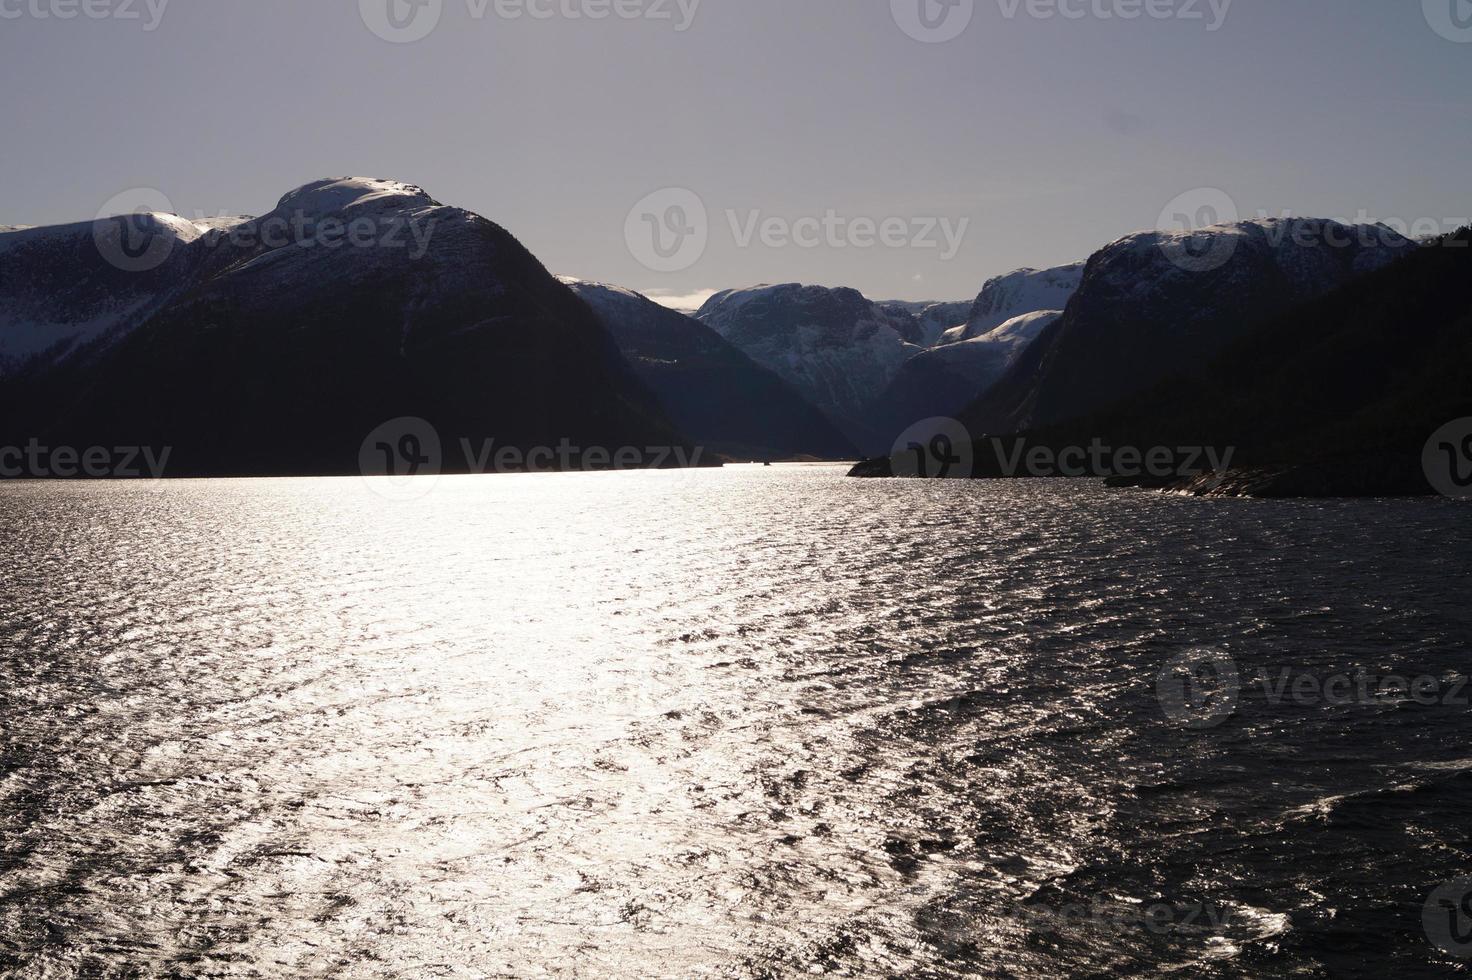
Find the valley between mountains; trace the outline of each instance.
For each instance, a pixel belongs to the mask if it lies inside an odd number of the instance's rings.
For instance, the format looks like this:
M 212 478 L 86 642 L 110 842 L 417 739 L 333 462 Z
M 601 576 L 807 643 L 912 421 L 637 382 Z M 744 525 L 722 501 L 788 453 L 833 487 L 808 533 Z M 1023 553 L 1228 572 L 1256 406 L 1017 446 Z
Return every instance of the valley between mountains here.
M 790 283 L 733 288 L 715 294 L 698 311 L 675 311 L 625 287 L 554 276 L 503 227 L 406 183 L 334 177 L 291 190 L 265 215 L 194 222 L 169 214 L 142 214 L 54 227 L 0 230 L 0 445 L 170 446 L 169 476 L 305 475 L 358 473 L 364 437 L 389 419 L 418 417 L 444 435 L 529 450 L 539 446 L 676 447 L 709 461 L 864 460 L 855 475 L 889 476 L 899 437 L 927 419 L 952 419 L 978 447 L 998 437 L 1061 449 L 1102 437 L 1119 444 L 1233 447 L 1238 472 L 1154 483 L 1192 492 L 1297 495 L 1430 493 L 1419 464 L 1428 435 L 1472 408 L 1468 232 L 1416 243 L 1383 226 L 1307 218 L 1261 218 L 1184 233 L 1133 232 L 1064 267 L 1019 270 L 986 280 L 973 300 L 927 303 L 873 300 L 855 289 Z M 323 230 L 347 225 L 376 232 L 333 248 Z M 971 476 L 1008 476 L 982 463 Z

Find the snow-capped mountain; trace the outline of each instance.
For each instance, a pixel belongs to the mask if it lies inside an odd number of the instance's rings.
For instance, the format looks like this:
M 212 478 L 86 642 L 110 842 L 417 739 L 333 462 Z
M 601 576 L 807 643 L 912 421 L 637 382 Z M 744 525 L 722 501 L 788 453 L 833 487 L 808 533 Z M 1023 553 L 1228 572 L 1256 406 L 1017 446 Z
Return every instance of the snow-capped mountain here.
M 853 441 L 863 444 L 870 442 L 863 419 L 868 404 L 888 385 L 905 361 L 920 351 L 915 319 L 902 310 L 881 307 L 852 289 L 784 284 L 723 291 L 713 296 L 695 316 L 766 369 L 770 369 L 833 419 Z
M 969 301 L 943 302 L 880 301 L 876 304 L 887 312 L 912 319 L 914 325 L 906 332 L 906 340 L 926 348 L 936 345 L 945 332 L 965 323 L 973 304 Z
M 356 473 L 364 437 L 378 425 L 401 416 L 422 416 L 442 433 L 445 468 L 464 467 L 459 440 L 525 448 L 569 442 L 584 447 L 688 447 L 585 303 L 552 276 L 506 231 L 478 214 L 441 204 L 413 185 L 358 177 L 316 181 L 285 195 L 275 209 L 256 219 L 197 224 L 170 216 L 119 219 L 116 234 L 133 236 L 122 251 L 91 223 L 0 235 L 0 333 L 13 366 L 0 398 L 0 445 L 35 436 L 56 444 L 171 446 L 173 474 Z M 162 262 L 136 272 L 127 267 L 139 255 Z
M 641 379 L 652 389 L 675 424 L 699 446 L 734 458 L 759 459 L 811 458 L 828 459 L 855 458 L 855 448 L 824 414 L 805 401 L 792 387 L 699 321 L 656 303 L 641 294 L 620 287 L 562 277 L 562 281 L 589 304 Z
M 955 415 L 991 387 L 1038 336 L 1061 317 L 1062 311 L 1034 311 L 1012 319 L 981 336 L 958 342 L 939 345 L 919 353 L 905 363 L 890 384 L 870 408 L 871 427 L 883 436 L 874 451 L 887 452 L 886 438 L 890 441 L 912 423 L 929 418 Z
M 1088 260 L 1082 281 L 1064 313 L 963 416 L 974 432 L 1003 432 L 1050 425 L 1101 410 L 1173 374 L 1195 370 L 1261 319 L 1324 294 L 1359 275 L 1385 265 L 1414 248 L 1414 244 L 1382 225 L 1349 226 L 1322 219 L 1259 219 L 1208 228 L 1196 233 L 1138 232 L 1108 245 Z
M 125 332 L 158 310 L 187 279 L 201 252 L 188 247 L 210 233 L 211 227 L 170 215 L 146 213 L 53 227 L 0 229 L 0 378 L 37 358 L 60 359 L 83 345 Z
M 988 280 L 960 325 L 947 330 L 938 341 L 944 345 L 982 337 L 1008 321 L 1029 313 L 1064 309 L 1082 281 L 1084 262 L 1042 270 L 1023 268 Z

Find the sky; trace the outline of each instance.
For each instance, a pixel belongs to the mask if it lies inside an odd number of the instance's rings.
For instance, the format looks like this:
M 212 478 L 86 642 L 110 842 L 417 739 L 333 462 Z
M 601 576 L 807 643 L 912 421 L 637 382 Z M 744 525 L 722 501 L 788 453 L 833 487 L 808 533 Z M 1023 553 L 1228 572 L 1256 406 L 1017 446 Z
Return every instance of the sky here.
M 357 175 L 402 179 L 506 226 L 555 273 L 615 283 L 679 304 L 720 289 L 789 281 L 857 288 L 873 298 L 968 300 L 991 275 L 1076 261 L 1127 232 L 1209 217 L 1299 214 L 1439 227 L 1472 217 L 1472 0 L 417 0 L 0 0 L 0 224 L 38 225 L 92 219 L 121 195 L 150 188 L 186 217 L 267 212 L 285 192 L 319 177 Z

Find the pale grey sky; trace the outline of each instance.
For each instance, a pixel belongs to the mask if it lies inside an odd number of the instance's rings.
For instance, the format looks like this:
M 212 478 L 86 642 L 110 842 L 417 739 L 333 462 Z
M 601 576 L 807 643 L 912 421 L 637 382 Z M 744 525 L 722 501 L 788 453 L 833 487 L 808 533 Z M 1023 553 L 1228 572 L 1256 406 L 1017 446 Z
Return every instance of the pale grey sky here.
M 87 220 L 121 190 L 156 187 L 185 215 L 268 211 L 283 192 L 319 177 L 353 174 L 400 178 L 506 225 L 555 272 L 678 294 L 779 280 L 853 286 L 876 298 L 968 299 L 987 277 L 1018 266 L 1070 262 L 1128 231 L 1154 226 L 1171 199 L 1199 187 L 1224 189 L 1244 216 L 1263 211 L 1445 223 L 1472 214 L 1466 177 L 1472 130 L 1472 2 L 1444 0 L 945 0 L 746 0 L 456 0 L 391 0 L 404 32 L 432 31 L 409 44 L 381 39 L 397 31 L 385 0 L 0 0 L 0 225 Z M 656 194 L 645 218 L 630 209 L 663 188 L 685 188 L 706 212 L 704 247 L 665 259 L 629 241 L 696 218 Z M 954 39 L 925 44 L 926 22 Z

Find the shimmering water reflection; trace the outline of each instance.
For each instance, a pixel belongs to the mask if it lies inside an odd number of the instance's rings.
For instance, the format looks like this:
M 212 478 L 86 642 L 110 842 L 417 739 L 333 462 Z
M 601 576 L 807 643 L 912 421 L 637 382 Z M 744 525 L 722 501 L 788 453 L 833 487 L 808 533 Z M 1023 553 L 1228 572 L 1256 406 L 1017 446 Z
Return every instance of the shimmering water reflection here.
M 841 468 L 814 466 L 705 472 L 444 478 L 419 500 L 387 500 L 356 480 L 0 485 L 0 681 L 6 694 L 0 786 L 0 965 L 38 976 L 941 976 L 1224 976 L 1411 975 L 1453 968 L 1420 934 L 1421 901 L 1438 882 L 1472 871 L 1469 709 L 1392 700 L 1351 706 L 1277 706 L 1249 692 L 1229 722 L 1196 734 L 1169 725 L 1155 699 L 1155 675 L 1174 654 L 1205 643 L 1227 649 L 1245 671 L 1279 665 L 1447 675 L 1472 669 L 1465 595 L 1472 564 L 1472 511 L 1445 501 L 1278 503 L 1184 499 L 1073 482 L 957 483 L 845 481 Z M 1150 906 L 1175 910 L 1161 929 L 1137 924 Z

